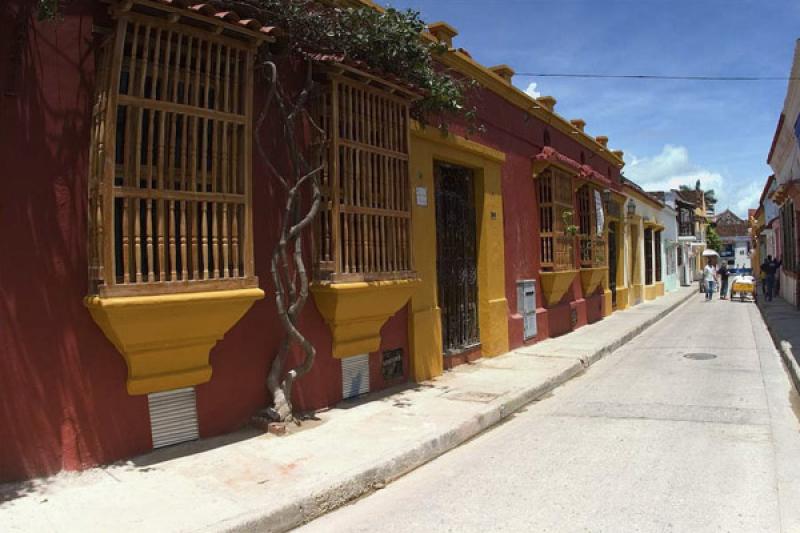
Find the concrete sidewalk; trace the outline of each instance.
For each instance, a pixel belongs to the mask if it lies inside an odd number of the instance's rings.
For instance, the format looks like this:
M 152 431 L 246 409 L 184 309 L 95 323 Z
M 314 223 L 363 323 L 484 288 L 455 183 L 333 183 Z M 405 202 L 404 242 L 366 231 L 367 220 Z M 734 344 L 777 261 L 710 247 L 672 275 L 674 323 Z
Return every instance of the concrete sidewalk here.
M 438 379 L 389 394 L 367 396 L 357 401 L 344 402 L 318 416 L 320 420 L 304 425 L 304 429 L 283 438 L 251 431 L 162 449 L 120 464 L 78 473 L 67 473 L 30 483 L 0 486 L 0 521 L 3 531 L 282 531 L 295 527 L 385 484 L 468 440 L 582 371 L 592 363 L 627 342 L 691 297 L 701 297 L 692 286 L 618 313 L 568 335 L 454 369 Z
M 769 331 L 793 380 L 796 389 L 800 392 L 800 311 L 781 297 L 777 296 L 770 302 L 765 301 L 763 297 L 759 298 L 758 304 Z

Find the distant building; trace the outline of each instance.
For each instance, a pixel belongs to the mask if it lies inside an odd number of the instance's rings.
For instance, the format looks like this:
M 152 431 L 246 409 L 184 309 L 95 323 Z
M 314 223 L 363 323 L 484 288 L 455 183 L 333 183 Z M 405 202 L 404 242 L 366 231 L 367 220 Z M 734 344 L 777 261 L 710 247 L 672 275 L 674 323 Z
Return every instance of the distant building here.
M 688 286 L 694 281 L 698 279 L 702 268 L 702 253 L 705 248 L 708 217 L 704 193 L 700 190 L 673 190 L 666 191 L 654 191 L 648 193 L 661 201 L 675 212 L 677 240 L 675 250 L 676 272 L 677 282 L 684 286 Z
M 720 252 L 720 260 L 727 262 L 728 268 L 743 269 L 746 271 L 751 271 L 751 243 L 749 234 L 747 221 L 739 217 L 728 209 L 716 216 L 716 231 L 720 238 L 722 245 Z

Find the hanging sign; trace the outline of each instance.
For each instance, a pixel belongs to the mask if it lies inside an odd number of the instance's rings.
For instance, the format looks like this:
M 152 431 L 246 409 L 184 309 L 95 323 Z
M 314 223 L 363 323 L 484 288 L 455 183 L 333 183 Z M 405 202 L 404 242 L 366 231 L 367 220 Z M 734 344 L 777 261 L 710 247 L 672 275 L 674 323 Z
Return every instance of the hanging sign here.
M 596 190 L 594 191 L 596 210 L 596 232 L 598 236 L 602 237 L 603 233 L 604 223 L 604 215 L 603 204 L 600 193 L 600 192 Z

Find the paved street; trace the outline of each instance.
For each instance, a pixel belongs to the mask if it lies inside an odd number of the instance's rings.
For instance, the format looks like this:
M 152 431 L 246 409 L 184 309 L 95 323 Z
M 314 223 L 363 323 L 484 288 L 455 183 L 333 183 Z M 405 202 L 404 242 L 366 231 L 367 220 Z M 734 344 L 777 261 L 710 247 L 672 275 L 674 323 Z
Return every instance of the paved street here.
M 357 502 L 305 526 L 304 531 L 800 531 L 800 406 L 755 304 L 714 300 L 706 304 L 699 295 L 643 334 L 545 398 L 533 404 L 503 424 Z M 684 357 L 691 352 L 700 354 L 696 360 Z

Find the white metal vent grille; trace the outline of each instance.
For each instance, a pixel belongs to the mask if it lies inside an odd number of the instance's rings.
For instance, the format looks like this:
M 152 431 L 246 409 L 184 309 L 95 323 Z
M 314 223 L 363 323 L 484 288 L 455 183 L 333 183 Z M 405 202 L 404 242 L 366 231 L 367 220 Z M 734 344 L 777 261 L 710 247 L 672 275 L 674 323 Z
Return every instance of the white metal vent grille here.
M 190 441 L 199 438 L 196 404 L 195 388 L 191 387 L 149 394 L 148 399 L 153 447 L 158 448 L 182 442 Z
M 369 354 L 363 354 L 342 359 L 342 384 L 343 398 L 345 399 L 357 396 L 369 392 L 370 388 L 369 379 Z

